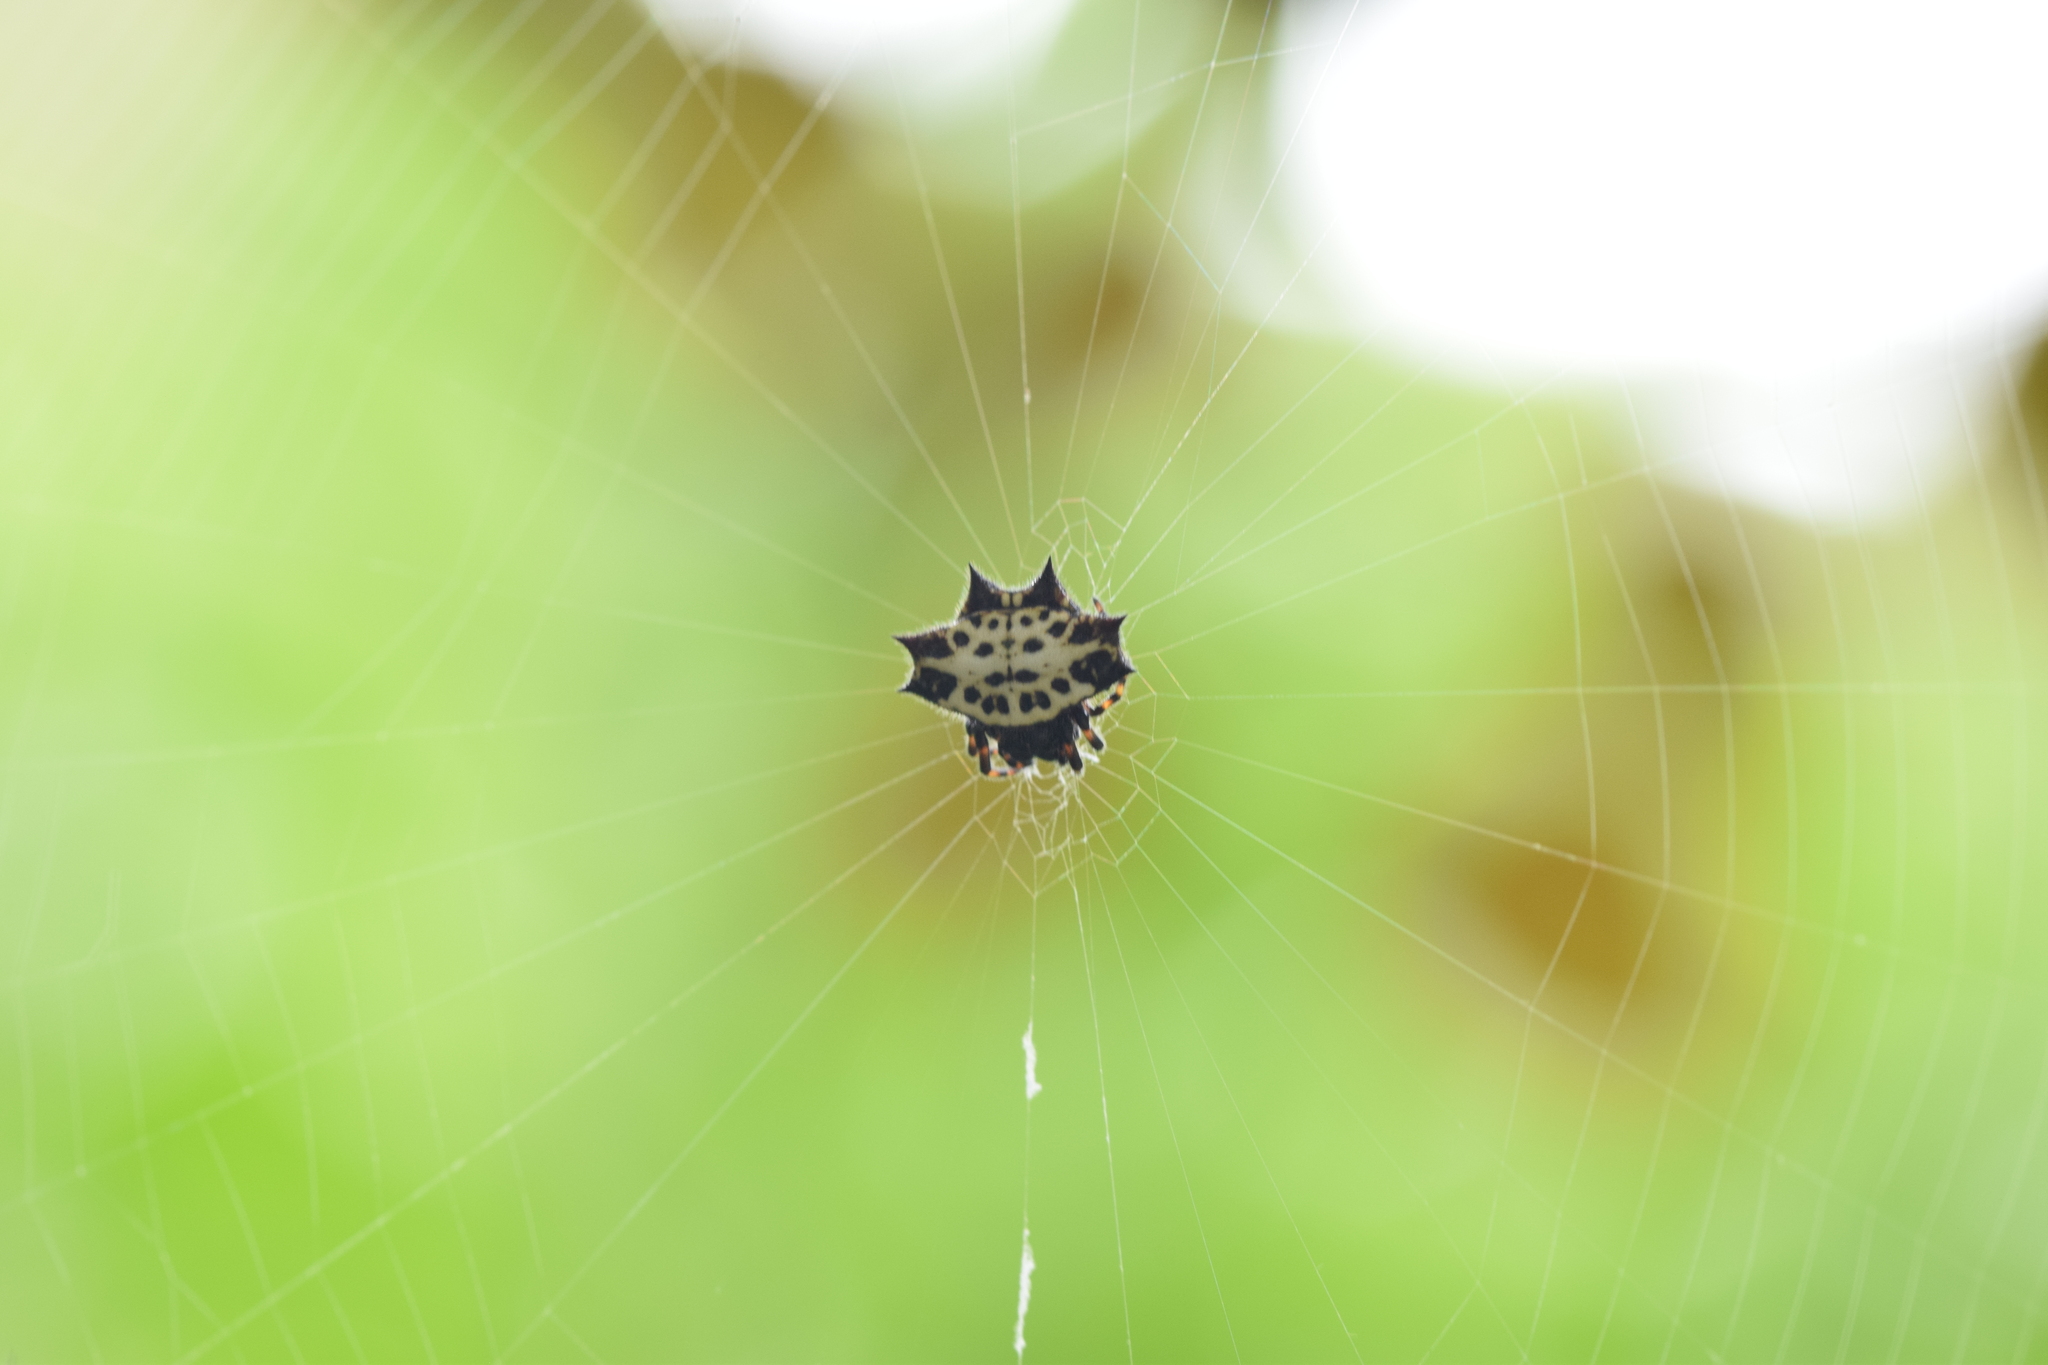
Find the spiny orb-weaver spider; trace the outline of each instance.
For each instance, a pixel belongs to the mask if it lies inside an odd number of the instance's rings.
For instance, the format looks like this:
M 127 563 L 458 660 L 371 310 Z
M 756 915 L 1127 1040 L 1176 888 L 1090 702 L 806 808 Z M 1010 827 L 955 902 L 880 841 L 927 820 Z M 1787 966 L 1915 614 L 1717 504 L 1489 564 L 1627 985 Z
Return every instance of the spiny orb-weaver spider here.
M 1126 678 L 1136 672 L 1121 645 L 1122 616 L 1108 616 L 1097 599 L 1094 612 L 1084 612 L 1063 587 L 1049 558 L 1038 579 L 1025 589 L 1002 589 L 970 566 L 966 600 L 954 621 L 919 633 L 893 637 L 910 653 L 915 672 L 901 690 L 964 718 L 967 748 L 985 776 L 1010 777 L 1041 759 L 1081 772 L 1084 764 L 1077 741 L 1084 737 L 1098 754 L 1106 744 L 1090 723 L 1123 698 Z

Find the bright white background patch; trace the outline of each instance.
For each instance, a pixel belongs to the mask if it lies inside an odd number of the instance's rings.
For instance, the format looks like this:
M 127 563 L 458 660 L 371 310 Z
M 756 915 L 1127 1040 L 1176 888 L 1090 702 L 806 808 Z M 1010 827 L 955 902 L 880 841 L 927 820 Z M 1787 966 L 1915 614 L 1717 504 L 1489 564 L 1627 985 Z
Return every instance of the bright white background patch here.
M 1534 6 L 1501 0 L 1291 6 L 1275 128 L 1302 243 L 1322 242 L 1317 262 L 1347 302 L 1350 320 L 1491 379 L 1619 379 L 1632 387 L 1661 455 L 1679 455 L 1693 478 L 1792 511 L 1839 516 L 1853 503 L 1902 507 L 1964 451 L 1964 415 L 1980 412 L 2008 334 L 2026 335 L 2048 300 L 2048 178 L 2024 172 L 2048 127 L 2038 67 L 2048 43 L 2048 7 L 1980 0 L 1937 7 L 1746 0 L 1704 6 L 1581 0 Z
M 1015 67 L 1035 64 L 1073 4 L 1071 0 L 651 0 L 648 7 L 684 41 L 709 55 L 733 57 L 771 70 L 797 83 L 819 89 L 847 79 L 858 89 L 875 86 L 877 95 L 901 92 L 920 102 L 954 103 L 988 96 L 991 80 L 999 91 Z

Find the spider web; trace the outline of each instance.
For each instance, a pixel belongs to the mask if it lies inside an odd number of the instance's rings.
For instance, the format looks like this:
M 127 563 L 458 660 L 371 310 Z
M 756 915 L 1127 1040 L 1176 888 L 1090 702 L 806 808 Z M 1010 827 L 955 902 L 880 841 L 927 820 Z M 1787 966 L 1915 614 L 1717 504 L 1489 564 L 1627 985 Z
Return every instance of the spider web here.
M 0 461 L 0 876 L 9 988 L 0 1069 L 0 1349 L 27 1359 L 1006 1358 L 1298 1359 L 2027 1359 L 2038 1353 L 2047 1265 L 2037 731 L 2045 520 L 2019 370 L 1965 480 L 1894 525 L 1849 537 L 1747 513 L 1665 483 L 1628 413 L 1547 384 L 1478 386 L 1378 348 L 1283 330 L 1284 267 L 1249 312 L 1230 291 L 1265 271 L 1286 136 L 1263 121 L 1278 39 L 1267 8 L 1086 4 L 1075 21 L 1109 80 L 1013 90 L 999 127 L 942 130 L 680 54 L 627 3 L 208 3 L 2 13 Z M 949 616 L 966 560 L 1013 584 L 1044 559 L 1121 614 L 1139 674 L 1088 771 L 980 780 L 948 721 L 903 698 L 892 634 Z

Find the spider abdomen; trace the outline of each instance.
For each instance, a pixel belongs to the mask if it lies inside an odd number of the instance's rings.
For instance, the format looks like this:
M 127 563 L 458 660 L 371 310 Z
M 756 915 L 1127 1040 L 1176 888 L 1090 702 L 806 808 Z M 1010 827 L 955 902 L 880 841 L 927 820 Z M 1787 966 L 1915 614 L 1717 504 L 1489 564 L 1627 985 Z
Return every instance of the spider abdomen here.
M 1078 739 L 1102 747 L 1089 722 L 1122 694 L 1123 680 L 1135 672 L 1120 643 L 1123 617 L 1082 611 L 1063 587 L 1049 559 L 1037 580 L 1026 589 L 1001 589 L 970 567 L 967 598 L 955 620 L 920 633 L 896 637 L 910 654 L 916 669 L 902 689 L 965 719 L 969 746 L 986 772 L 992 772 L 991 748 L 1014 772 L 1040 759 L 1082 769 Z

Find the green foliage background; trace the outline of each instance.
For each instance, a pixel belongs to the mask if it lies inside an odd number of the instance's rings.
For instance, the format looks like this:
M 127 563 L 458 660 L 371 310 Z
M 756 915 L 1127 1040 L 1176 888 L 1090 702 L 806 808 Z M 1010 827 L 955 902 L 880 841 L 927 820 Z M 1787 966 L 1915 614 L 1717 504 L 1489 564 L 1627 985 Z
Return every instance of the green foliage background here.
M 0 1174 L 0 1352 L 49 1359 L 994 1359 L 1008 1355 L 1026 1197 L 1037 1270 L 1031 1359 L 2038 1358 L 2048 1200 L 2037 1148 L 2044 1108 L 2043 507 L 2026 442 L 1981 432 L 1982 469 L 1901 525 L 1852 539 L 1738 513 L 1650 478 L 1625 422 L 1569 393 L 1476 388 L 1372 350 L 1220 318 L 1201 253 L 1160 226 L 1193 149 L 1261 166 L 1259 13 L 1156 6 L 1143 11 L 1091 3 L 1024 108 L 1013 219 L 1006 123 L 921 130 L 818 110 L 757 74 L 692 68 L 628 5 L 195 2 L 0 10 Z M 892 634 L 950 614 L 967 560 L 1015 582 L 1051 552 L 1077 590 L 1110 592 L 1142 672 L 1104 760 L 1069 798 L 973 778 L 952 729 L 903 697 Z M 1046 1087 L 1026 1119 L 1018 1035 L 1031 1020 Z

